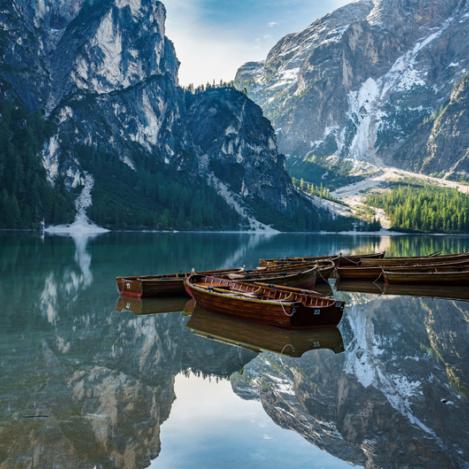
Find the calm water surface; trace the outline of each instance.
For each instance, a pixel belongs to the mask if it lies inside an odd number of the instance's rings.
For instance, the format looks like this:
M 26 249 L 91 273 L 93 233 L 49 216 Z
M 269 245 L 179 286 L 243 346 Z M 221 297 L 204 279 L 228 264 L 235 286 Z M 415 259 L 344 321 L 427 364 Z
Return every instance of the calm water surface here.
M 261 257 L 383 250 L 400 255 L 469 250 L 468 237 L 387 237 L 316 235 L 168 234 L 112 233 L 93 238 L 45 237 L 8 233 L 0 235 L 0 468 L 242 468 L 339 468 L 351 465 L 374 467 L 467 467 L 469 450 L 469 380 L 468 339 L 469 303 L 461 300 L 379 293 L 379 288 L 362 293 L 334 290 L 334 294 L 348 303 L 339 330 L 309 338 L 287 337 L 253 327 L 213 321 L 201 310 L 191 316 L 183 298 L 149 303 L 118 303 L 113 278 L 120 274 L 142 274 L 253 265 Z M 134 314 L 125 308 L 156 314 Z M 437 289 L 429 294 L 443 296 Z

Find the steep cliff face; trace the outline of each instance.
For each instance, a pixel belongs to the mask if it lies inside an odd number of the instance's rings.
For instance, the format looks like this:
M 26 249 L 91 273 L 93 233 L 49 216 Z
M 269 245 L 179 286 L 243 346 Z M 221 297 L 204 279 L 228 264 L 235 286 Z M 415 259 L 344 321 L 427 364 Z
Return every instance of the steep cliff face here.
M 298 197 L 284 168 L 284 157 L 278 152 L 276 138 L 270 122 L 264 117 L 259 106 L 234 89 L 214 89 L 188 96 L 188 128 L 197 153 L 202 155 L 198 160 L 199 173 L 208 175 L 209 183 L 231 203 L 239 206 L 241 213 L 245 213 L 252 228 L 260 228 L 254 218 L 255 213 L 264 221 L 281 217 L 283 213 L 295 213 L 305 209 L 305 201 Z M 245 211 L 242 207 L 246 201 L 251 210 Z
M 424 167 L 431 171 L 441 171 L 447 174 L 469 174 L 469 134 L 466 129 L 469 129 L 469 76 L 467 73 L 461 80 L 456 83 L 453 89 L 448 103 L 444 106 L 439 114 L 434 119 L 429 139 L 427 143 L 426 152 L 427 157 L 424 163 Z M 455 155 L 458 157 L 451 159 L 451 167 L 445 167 L 444 163 L 440 157 L 442 155 Z
M 97 222 L 109 227 L 200 228 L 218 227 L 268 229 L 272 224 L 280 228 L 291 228 L 299 212 L 307 222 L 305 227 L 317 227 L 320 218 L 328 218 L 294 190 L 285 172 L 272 128 L 258 107 L 240 92 L 226 87 L 193 94 L 178 87 L 178 62 L 173 45 L 165 35 L 165 8 L 161 2 L 150 0 L 37 0 L 33 1 L 15 0 L 1 10 L 2 66 L 0 70 L 3 101 L 15 100 L 31 112 L 41 112 L 53 128 L 44 144 L 41 157 L 50 185 L 65 186 L 75 198 L 82 191 L 84 203 L 77 207 L 84 218 L 86 211 Z
M 247 89 L 250 96 L 261 105 L 277 131 L 281 150 L 296 159 L 334 161 L 337 157 L 381 165 L 392 165 L 415 170 L 435 173 L 444 172 L 448 176 L 467 177 L 467 157 L 458 144 L 452 148 L 433 145 L 434 133 L 432 122 L 439 111 L 455 99 L 453 91 L 469 67 L 469 57 L 464 39 L 467 35 L 469 26 L 469 4 L 460 0 L 442 1 L 362 0 L 343 7 L 315 22 L 304 31 L 286 36 L 270 52 L 264 62 L 246 64 L 237 72 L 236 87 Z M 463 126 L 451 134 L 444 129 L 445 139 L 455 139 L 455 132 L 462 132 Z

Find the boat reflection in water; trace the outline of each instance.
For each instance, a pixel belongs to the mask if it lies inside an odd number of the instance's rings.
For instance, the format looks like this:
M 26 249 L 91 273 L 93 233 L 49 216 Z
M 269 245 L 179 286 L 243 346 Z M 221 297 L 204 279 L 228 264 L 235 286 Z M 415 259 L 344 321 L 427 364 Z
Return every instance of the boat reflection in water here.
M 198 335 L 221 342 L 246 348 L 258 352 L 268 351 L 300 358 L 305 352 L 315 349 L 329 349 L 336 353 L 344 352 L 344 346 L 341 334 L 337 327 L 321 327 L 305 330 L 291 330 L 257 323 L 210 312 L 196 305 L 187 326 Z
M 128 312 L 140 315 L 154 315 L 175 312 L 182 312 L 190 317 L 187 327 L 197 335 L 223 343 L 242 347 L 258 353 L 268 351 L 295 357 L 299 357 L 309 350 L 318 349 L 329 349 L 336 353 L 344 352 L 344 345 L 341 333 L 337 327 L 325 326 L 312 329 L 297 329 L 291 330 L 244 320 L 208 311 L 197 305 L 195 301 L 177 297 L 154 299 L 119 298 L 115 309 L 119 312 Z
M 167 296 L 169 297 L 153 298 L 140 298 L 120 297 L 117 302 L 116 307 L 116 311 L 121 312 L 130 312 L 136 314 L 148 315 L 153 314 L 159 314 L 185 311 L 185 305 L 189 302 L 186 297 L 174 296 Z
M 469 288 L 465 286 L 431 285 L 395 284 L 379 284 L 374 282 L 364 281 L 354 281 L 350 280 L 337 282 L 336 287 L 338 291 L 384 295 L 402 296 L 425 297 L 464 301 L 469 301 Z

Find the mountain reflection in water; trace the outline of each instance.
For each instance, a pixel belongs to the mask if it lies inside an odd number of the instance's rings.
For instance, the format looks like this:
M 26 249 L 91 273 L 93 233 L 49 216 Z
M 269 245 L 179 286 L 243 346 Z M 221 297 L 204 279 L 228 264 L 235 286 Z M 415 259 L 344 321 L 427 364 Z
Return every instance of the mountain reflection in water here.
M 348 303 L 340 328 L 327 334 L 297 336 L 277 331 L 277 335 L 258 327 L 195 309 L 192 317 L 182 312 L 187 300 L 169 299 L 146 304 L 136 302 L 116 303 L 114 276 L 121 274 L 149 273 L 224 267 L 227 261 L 250 267 L 261 257 L 376 250 L 384 246 L 393 254 L 469 251 L 469 239 L 453 237 L 365 237 L 302 235 L 254 236 L 235 234 L 147 234 L 111 233 L 94 239 L 45 236 L 44 240 L 29 234 L 0 234 L 0 302 L 0 468 L 30 467 L 91 468 L 187 467 L 188 457 L 193 467 L 240 467 L 339 467 L 352 464 L 374 467 L 465 467 L 468 456 L 468 338 L 469 302 L 457 300 L 405 295 L 410 292 L 342 291 L 334 293 Z

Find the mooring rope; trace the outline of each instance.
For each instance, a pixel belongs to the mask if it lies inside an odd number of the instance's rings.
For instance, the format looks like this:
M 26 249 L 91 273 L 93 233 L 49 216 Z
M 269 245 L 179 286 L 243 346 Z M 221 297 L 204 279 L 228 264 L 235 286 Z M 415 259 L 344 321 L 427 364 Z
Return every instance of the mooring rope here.
M 319 264 L 317 263 L 316 262 L 316 266 L 317 276 L 318 274 L 320 278 L 326 283 L 328 283 L 328 281 L 323 275 L 321 272 L 321 268 Z
M 323 275 L 320 270 L 321 269 L 318 269 L 318 273 L 320 278 L 326 283 L 328 283 L 328 281 Z
M 282 347 L 282 348 L 280 352 L 280 361 L 283 366 L 283 363 L 282 358 L 285 354 L 285 350 L 288 348 L 289 348 L 293 351 L 291 352 L 295 352 L 295 349 L 293 345 L 288 343 Z
M 382 277 L 384 276 L 384 271 L 382 268 L 381 271 L 379 275 L 373 280 L 373 283 L 376 285 L 378 285 L 378 280 Z
M 294 308 L 292 308 L 292 312 L 291 313 L 287 313 L 282 302 L 280 301 L 279 301 L 281 306 L 284 313 L 287 317 L 292 317 L 296 312 Z
M 339 259 L 342 258 L 350 262 L 355 265 L 359 265 L 361 261 L 360 260 L 356 261 L 355 262 L 352 258 L 345 256 L 341 255 L 340 257 L 339 255 Z

